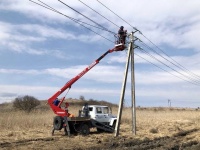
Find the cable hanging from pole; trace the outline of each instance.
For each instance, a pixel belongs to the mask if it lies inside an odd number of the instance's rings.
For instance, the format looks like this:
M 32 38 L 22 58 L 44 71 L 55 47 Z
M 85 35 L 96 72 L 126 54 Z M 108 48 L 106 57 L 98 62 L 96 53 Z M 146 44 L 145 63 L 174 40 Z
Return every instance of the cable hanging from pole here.
M 71 9 L 82 16 L 89 20 L 97 25 L 101 27 L 105 30 L 115 35 L 115 33 L 107 29 L 93 20 L 83 14 L 70 6 L 62 1 L 60 0 L 58 0 L 59 2 Z
M 156 60 L 167 67 L 174 71 L 182 76 L 183 76 L 189 80 L 191 80 L 191 82 L 193 82 L 197 84 L 199 84 L 198 81 L 194 80 L 193 79 L 189 77 L 184 75 L 183 73 L 179 72 L 176 70 L 172 68 L 158 59 L 146 51 L 147 50 L 142 49 L 142 51 L 152 58 Z
M 194 75 L 192 76 L 197 76 L 195 77 L 200 78 L 200 76 L 198 75 L 197 75 L 183 66 L 175 60 L 172 58 L 160 48 L 149 39 L 141 32 L 140 34 L 146 39 L 159 50 L 165 55 L 173 61 L 179 66 L 183 69 L 192 74 Z
M 188 77 L 174 69 L 169 66 L 158 59 L 146 51 L 147 50 L 141 49 L 142 52 L 146 54 L 150 57 L 156 60 L 167 67 L 174 71 L 182 76 L 183 76 L 188 79 L 187 82 L 189 80 L 190 83 L 196 83 L 194 84 L 199 85 L 199 83 L 192 79 Z
M 140 34 L 144 37 L 152 44 L 164 54 L 177 64 L 176 66 L 179 66 L 179 69 L 181 66 L 182 69 L 187 71 L 188 73 L 192 74 L 192 75 L 197 77 L 200 78 L 200 76 L 197 75 L 192 72 L 183 66 L 173 59 L 162 50 L 155 44 L 143 34 L 140 30 L 135 27 L 134 27 L 124 19 L 117 14 L 109 8 L 104 4 L 98 0 L 97 0 L 100 4 L 106 8 L 111 12 L 114 14 L 129 25 L 134 29 L 134 30 L 139 31 Z M 170 62 L 172 63 L 171 60 Z
M 189 72 L 188 74 L 185 70 L 186 69 L 184 69 L 178 65 L 174 63 L 165 57 L 161 55 L 156 51 L 152 48 L 140 40 L 139 40 L 142 44 L 150 50 L 154 52 L 154 53 L 158 55 L 164 59 L 168 62 L 175 66 L 181 70 L 185 73 L 187 73 L 187 75 L 192 76 L 194 77 L 191 79 L 197 80 L 195 81 L 199 82 L 199 79 L 194 76 L 194 75 Z
M 81 21 L 77 19 L 75 19 L 64 14 L 50 6 L 43 2 L 39 0 L 38 1 L 43 4 L 40 4 L 31 0 L 28 0 L 34 3 L 52 11 L 59 14 L 64 16 L 77 23 L 91 31 L 100 36 L 113 43 L 115 43 L 114 42 L 101 35 L 87 27 L 83 25 L 84 24 L 86 24 L 99 29 L 104 30 L 110 33 L 115 34 L 114 32 L 110 31 L 104 27 L 93 20 L 89 18 L 73 8 L 68 5 L 60 0 L 57 0 L 74 11 L 78 13 L 89 20 L 101 27 L 97 27 L 87 23 Z M 136 30 L 135 32 L 139 31 L 140 33 L 141 34 L 159 49 L 159 47 L 158 47 L 152 42 L 141 32 L 130 24 L 125 20 L 118 15 L 106 6 L 104 4 L 97 0 L 98 2 L 109 10 L 125 22 Z M 187 69 L 179 64 L 179 66 L 170 61 L 166 58 L 161 55 L 146 44 L 143 42 L 141 43 L 150 49 L 150 50 L 154 51 L 154 53 L 158 54 L 158 55 L 174 65 L 180 69 L 182 68 L 183 71 L 183 69 Z M 159 62 L 170 68 L 176 72 L 191 80 L 196 83 L 196 79 L 195 81 L 191 78 L 190 77 L 186 77 L 185 75 L 170 67 L 159 60 Z M 107 20 L 117 26 L 117 25 L 113 23 L 113 22 L 109 20 L 105 17 L 90 7 L 86 4 L 79 0 L 82 3 L 86 6 L 94 11 Z M 152 55 L 148 53 L 148 52 L 144 50 L 151 58 L 152 56 Z M 162 52 L 170 58 L 169 56 L 162 51 Z M 194 75 L 197 76 L 188 70 L 186 71 L 188 71 Z M 154 57 L 154 60 L 155 58 L 158 62 L 158 59 Z M 181 68 L 179 67 L 180 65 L 181 67 Z M 81 24 L 82 22 L 83 24 Z
M 32 0 L 28 0 L 31 1 L 33 3 L 37 4 L 38 5 L 54 12 L 64 16 L 69 19 L 80 25 L 96 34 L 107 40 L 112 43 L 116 43 L 107 38 L 101 35 L 93 30 L 89 28 L 82 24 L 87 24 L 88 25 L 99 29 L 104 30 L 108 32 L 108 31 L 99 27 L 94 26 L 92 25 L 79 20 L 68 16 L 64 14 L 50 6 L 39 0 L 37 1 L 41 2 L 42 4 L 36 3 L 38 2 L 36 2 Z M 44 5 L 42 5 L 43 4 L 44 4 Z M 47 5 L 45 6 L 44 6 L 45 5 Z
M 183 78 L 181 78 L 181 77 L 174 74 L 166 70 L 151 62 L 143 57 L 136 53 L 133 53 L 136 55 L 141 58 L 145 60 L 151 64 L 164 71 L 176 77 L 189 83 L 192 84 L 199 86 L 199 84 L 194 83 L 187 80 Z
M 80 0 L 77 0 L 80 2 L 84 5 L 89 8 L 102 17 L 117 27 L 120 28 L 120 26 L 116 24 L 101 14 L 86 4 Z M 135 32 L 136 32 L 136 31 L 135 30 Z M 114 32 L 114 34 L 115 34 L 115 33 Z M 127 43 L 127 40 L 126 41 Z
M 88 25 L 92 27 L 106 31 L 108 31 L 101 28 L 87 23 L 79 20 L 66 15 L 55 9 L 43 2 L 39 0 L 38 1 L 43 4 L 44 4 L 44 5 L 42 5 L 32 0 L 28 0 L 40 6 L 50 10 L 54 12 L 64 16 L 69 19 L 76 22 L 77 23 L 78 22 Z M 45 5 L 46 5 L 47 6 L 43 6 Z
M 80 0 L 77 0 L 92 10 L 105 19 L 114 25 L 119 28 L 121 26 L 119 26 L 104 16 L 102 15 L 98 12 L 86 4 Z
M 124 19 L 118 15 L 113 11 L 101 2 L 99 0 L 95 0 L 97 1 L 103 6 L 108 9 L 108 10 L 114 14 L 122 20 L 132 27 L 135 31 L 140 31 L 135 27 L 134 27 Z

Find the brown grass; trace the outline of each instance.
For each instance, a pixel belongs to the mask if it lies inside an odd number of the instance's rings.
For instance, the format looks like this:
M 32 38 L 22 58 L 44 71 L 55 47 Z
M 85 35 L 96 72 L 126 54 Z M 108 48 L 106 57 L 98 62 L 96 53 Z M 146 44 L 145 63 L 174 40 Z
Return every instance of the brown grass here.
M 14 145 L 17 146 L 16 141 L 23 141 L 32 139 L 31 144 L 35 143 L 33 141 L 37 139 L 43 143 L 35 149 L 54 149 L 58 147 L 58 149 L 64 148 L 60 145 L 56 144 L 55 140 L 65 141 L 73 147 L 80 148 L 88 148 L 92 146 L 98 146 L 102 143 L 110 143 L 110 139 L 113 139 L 113 134 L 102 133 L 97 135 L 96 130 L 91 130 L 92 134 L 87 137 L 78 136 L 70 139 L 63 136 L 64 132 L 63 131 L 59 132 L 57 131 L 55 136 L 52 138 L 51 134 L 52 126 L 52 122 L 54 115 L 52 111 L 44 106 L 39 108 L 47 108 L 45 109 L 38 109 L 28 114 L 28 113 L 17 111 L 12 110 L 11 106 L 5 105 L 7 106 L 1 106 L 0 117 L 0 142 L 0 146 L 8 142 L 15 143 Z M 131 109 L 129 108 L 124 108 L 122 115 L 122 122 L 120 128 L 120 139 L 114 139 L 119 140 L 126 139 L 123 141 L 136 139 L 144 141 L 149 140 L 153 140 L 157 138 L 166 137 L 181 137 L 182 144 L 189 141 L 195 143 L 194 141 L 200 141 L 200 111 L 192 110 L 184 109 L 186 110 L 178 109 L 171 109 L 161 108 L 163 109 L 155 108 L 137 109 L 137 135 L 135 136 L 131 133 L 132 128 Z M 75 115 L 78 115 L 78 110 L 81 109 L 81 106 L 71 105 L 68 110 Z M 113 106 L 112 110 L 115 115 L 117 114 L 118 108 Z M 23 144 L 17 148 L 23 149 Z M 48 141 L 48 144 L 44 144 L 44 141 Z M 0 148 L 8 148 L 1 146 Z M 9 148 L 13 149 L 12 145 Z

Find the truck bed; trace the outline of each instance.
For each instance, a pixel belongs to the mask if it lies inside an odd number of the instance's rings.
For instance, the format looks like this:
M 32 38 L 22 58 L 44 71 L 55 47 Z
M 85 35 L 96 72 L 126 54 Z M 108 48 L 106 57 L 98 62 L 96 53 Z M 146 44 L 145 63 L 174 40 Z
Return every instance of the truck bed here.
M 67 117 L 67 120 L 70 121 L 90 121 L 91 120 L 90 117 Z

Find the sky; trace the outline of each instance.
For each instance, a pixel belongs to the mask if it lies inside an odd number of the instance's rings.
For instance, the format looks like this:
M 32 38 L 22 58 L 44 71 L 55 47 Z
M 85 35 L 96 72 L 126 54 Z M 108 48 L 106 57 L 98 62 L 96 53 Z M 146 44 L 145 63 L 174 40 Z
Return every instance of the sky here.
M 136 105 L 144 107 L 167 107 L 170 99 L 172 107 L 200 107 L 200 85 L 184 81 L 189 78 L 198 83 L 200 78 L 200 44 L 199 40 L 200 30 L 200 0 L 195 0 L 191 1 L 185 0 L 139 0 L 125 0 L 121 1 L 117 0 L 101 0 L 102 3 L 122 18 L 120 18 L 101 5 L 97 0 L 89 1 L 81 0 L 86 4 L 108 19 L 106 19 L 87 7 L 78 0 L 62 0 L 68 5 L 82 13 L 89 18 L 111 31 L 117 33 L 120 26 L 124 26 L 128 33 L 135 31 L 133 27 L 135 27 L 142 32 L 136 32 L 134 35 L 151 48 L 149 49 L 138 40 L 134 43 L 147 51 L 158 60 L 149 57 L 139 49 L 134 50 L 137 55 L 135 55 L 135 85 Z M 17 97 L 27 95 L 33 96 L 40 100 L 46 100 L 50 97 L 69 81 L 108 50 L 113 48 L 115 39 L 113 34 L 86 25 L 90 30 L 60 14 L 54 12 L 37 5 L 28 0 L 0 0 L 0 103 L 13 101 Z M 104 100 L 118 104 L 119 102 L 124 74 L 127 54 L 127 51 L 115 52 L 109 54 L 98 64 L 74 84 L 67 94 L 67 98 L 78 98 L 83 95 L 87 99 Z M 45 3 L 66 15 L 95 26 L 97 25 L 56 0 L 43 0 Z M 131 106 L 131 88 L 130 67 L 129 69 L 125 99 L 125 106 Z M 169 56 L 168 59 L 173 59 L 191 72 L 189 73 L 178 68 L 158 55 L 166 57 L 159 49 Z M 151 49 L 158 52 L 154 54 Z M 65 96 L 66 92 L 65 93 L 59 97 Z M 163 65 L 160 61 L 167 65 Z

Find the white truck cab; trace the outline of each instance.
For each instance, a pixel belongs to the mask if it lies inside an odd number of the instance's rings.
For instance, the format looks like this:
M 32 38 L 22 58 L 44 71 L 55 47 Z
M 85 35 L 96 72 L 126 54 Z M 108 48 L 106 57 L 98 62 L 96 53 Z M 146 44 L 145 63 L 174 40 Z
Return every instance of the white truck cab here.
M 107 106 L 97 105 L 90 105 L 86 106 L 88 107 L 88 115 L 90 118 L 102 123 L 115 127 L 116 122 L 117 118 L 116 116 L 112 115 L 112 113 L 111 108 Z M 84 113 L 85 106 L 83 106 L 82 111 Z

